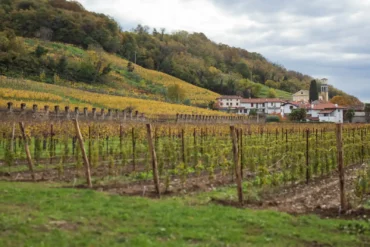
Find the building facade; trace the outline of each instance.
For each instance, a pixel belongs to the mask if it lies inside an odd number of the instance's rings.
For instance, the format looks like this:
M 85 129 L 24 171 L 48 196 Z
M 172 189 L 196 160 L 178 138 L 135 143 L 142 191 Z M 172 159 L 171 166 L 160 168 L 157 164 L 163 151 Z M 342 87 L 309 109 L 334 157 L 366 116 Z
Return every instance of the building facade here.
M 281 113 L 282 117 L 288 117 L 292 112 L 294 110 L 299 108 L 299 104 L 295 102 L 285 102 L 287 103 L 283 103 L 281 109 Z
M 225 95 L 227 96 L 220 96 L 220 97 L 216 99 L 218 108 L 223 111 L 228 111 L 237 113 L 239 108 L 240 108 L 241 101 L 243 98 L 239 96 L 231 96 Z
M 330 122 L 339 123 L 343 123 L 344 118 L 344 114 L 343 113 L 346 108 L 336 105 L 338 104 L 326 103 L 316 103 L 318 104 L 314 104 L 306 106 L 307 114 L 307 120 L 309 121 Z
M 296 102 L 302 102 L 306 103 L 309 102 L 309 91 L 307 90 L 301 90 L 297 92 L 298 93 L 293 94 L 293 101 Z
M 302 102 L 291 102 L 273 98 L 263 98 L 245 99 L 239 96 L 222 96 L 217 99 L 218 108 L 222 111 L 233 113 L 249 115 L 253 112 L 259 115 L 280 115 L 283 117 L 288 117 L 294 109 L 302 108 L 306 109 L 307 113 L 306 121 L 344 123 L 344 112 L 346 108 L 328 102 L 320 101 L 316 101 L 311 104 Z
M 242 99 L 241 102 L 241 106 L 238 113 L 240 114 L 244 114 L 249 115 L 251 111 L 255 111 L 260 114 L 280 114 L 281 112 L 281 107 L 284 102 L 283 100 L 272 98 L 255 98 L 253 99 Z

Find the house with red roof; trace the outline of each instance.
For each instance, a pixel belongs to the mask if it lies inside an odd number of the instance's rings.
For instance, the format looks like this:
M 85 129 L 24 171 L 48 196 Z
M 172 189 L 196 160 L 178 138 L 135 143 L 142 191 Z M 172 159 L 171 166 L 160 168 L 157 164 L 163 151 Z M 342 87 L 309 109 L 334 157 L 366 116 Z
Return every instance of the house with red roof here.
M 245 99 L 239 96 L 220 96 L 217 100 L 217 105 L 220 110 L 241 114 L 249 115 L 251 111 L 255 111 L 259 114 L 280 114 L 284 117 L 287 117 L 294 109 L 303 108 L 307 110 L 307 121 L 320 122 L 325 122 L 344 123 L 344 112 L 347 108 L 329 102 L 321 101 L 316 101 L 311 104 L 307 103 L 287 101 L 275 98 L 253 98 Z
M 323 102 L 317 101 L 310 104 L 308 104 L 303 107 L 307 110 L 307 121 L 327 122 L 342 123 L 343 123 L 344 119 L 344 110 L 346 110 L 346 108 L 329 102 Z

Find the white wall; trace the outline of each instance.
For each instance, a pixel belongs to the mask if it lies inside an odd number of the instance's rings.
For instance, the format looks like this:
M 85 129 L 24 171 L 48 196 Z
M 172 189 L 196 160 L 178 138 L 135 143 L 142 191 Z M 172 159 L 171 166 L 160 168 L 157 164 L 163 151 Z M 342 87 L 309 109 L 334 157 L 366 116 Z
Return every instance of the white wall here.
M 223 103 L 219 105 L 223 108 L 227 108 L 232 107 L 230 108 L 240 107 L 240 99 L 219 99 L 219 103 Z
M 329 116 L 324 116 L 324 114 L 318 114 L 321 123 L 322 122 L 328 122 L 343 123 L 343 110 L 341 109 L 336 109 L 330 114 L 327 115 Z
M 241 107 L 247 109 L 247 113 L 243 113 L 248 115 L 251 109 L 256 109 L 259 113 L 274 114 L 280 114 L 281 112 L 281 107 L 282 103 L 280 102 L 267 102 L 263 103 L 253 103 L 253 105 L 252 107 L 252 103 L 241 103 Z
M 286 115 L 288 115 L 292 113 L 292 111 L 291 107 L 293 107 L 293 109 L 297 109 L 298 107 L 294 105 L 290 104 L 286 104 L 282 106 L 281 109 L 281 113 L 283 117 Z

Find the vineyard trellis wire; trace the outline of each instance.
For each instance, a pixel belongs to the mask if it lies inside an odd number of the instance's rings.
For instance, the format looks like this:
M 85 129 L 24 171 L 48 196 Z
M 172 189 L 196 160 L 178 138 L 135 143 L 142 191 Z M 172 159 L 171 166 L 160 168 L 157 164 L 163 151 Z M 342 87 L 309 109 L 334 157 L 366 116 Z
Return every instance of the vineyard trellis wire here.
M 267 125 L 235 125 L 238 138 L 238 157 L 240 161 L 241 177 L 248 183 L 243 183 L 244 191 L 246 186 L 273 187 L 301 182 L 328 175 L 337 168 L 337 146 L 335 124 L 303 124 L 299 125 L 287 124 Z M 168 191 L 175 180 L 179 180 L 182 188 L 186 188 L 188 180 L 193 177 L 212 181 L 219 177 L 227 178 L 235 182 L 235 175 L 233 141 L 230 135 L 230 126 L 226 124 L 204 125 L 185 124 L 153 124 L 153 144 L 158 164 L 158 172 L 162 191 Z M 30 180 L 32 174 L 28 170 L 27 156 L 23 149 L 26 139 L 32 156 L 36 179 L 63 181 L 73 181 L 84 178 L 84 172 L 81 146 L 77 144 L 78 139 L 72 120 L 63 122 L 28 122 L 25 127 L 25 140 L 20 129 L 15 127 L 13 122 L 2 122 L 0 126 L 0 171 L 1 177 L 22 180 Z M 81 133 L 84 138 L 84 144 L 91 167 L 92 181 L 96 184 L 108 179 L 128 184 L 135 181 L 149 180 L 153 178 L 152 163 L 145 124 L 129 123 L 125 124 L 113 123 L 80 122 Z M 345 166 L 362 163 L 370 159 L 370 138 L 368 134 L 370 125 L 348 125 L 343 127 L 343 142 L 344 156 L 343 161 Z M 364 186 L 358 190 L 369 190 Z

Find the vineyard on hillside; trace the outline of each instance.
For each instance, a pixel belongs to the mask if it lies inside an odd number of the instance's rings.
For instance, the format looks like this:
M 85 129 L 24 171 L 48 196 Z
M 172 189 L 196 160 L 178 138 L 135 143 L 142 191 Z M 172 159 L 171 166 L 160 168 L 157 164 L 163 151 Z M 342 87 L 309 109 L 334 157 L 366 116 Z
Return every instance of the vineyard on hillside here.
M 221 124 L 196 125 L 186 124 L 167 124 L 153 125 L 150 140 L 145 124 L 93 123 L 80 123 L 81 132 L 84 139 L 84 147 L 90 166 L 93 187 L 124 194 L 141 195 L 155 195 L 153 185 L 153 157 L 151 151 L 151 145 L 156 155 L 159 190 L 163 193 L 178 193 L 201 190 L 199 183 L 214 186 L 222 186 L 234 184 L 238 174 L 235 165 L 235 153 L 229 125 Z M 337 143 L 335 125 L 330 124 L 306 125 L 246 125 L 234 126 L 238 137 L 237 142 L 243 193 L 256 189 L 276 189 L 326 178 L 337 170 Z M 24 181 L 34 180 L 61 181 L 73 183 L 73 186 L 82 186 L 86 183 L 83 153 L 78 141 L 78 135 L 72 121 L 49 123 L 30 123 L 25 126 L 25 135 L 32 159 L 33 167 L 31 172 L 24 148 L 25 142 L 18 124 L 4 123 L 0 124 L 0 163 L 1 179 Z M 364 164 L 370 160 L 370 138 L 368 134 L 370 127 L 366 125 L 345 125 L 343 130 L 344 156 L 343 163 L 347 173 L 356 164 Z M 362 198 L 369 194 L 370 170 L 365 167 L 355 168 L 355 174 L 348 174 L 352 180 L 353 190 L 351 197 Z
M 88 92 L 77 89 L 55 85 L 26 80 L 11 79 L 9 78 L 0 76 L 0 106 L 5 107 L 8 101 L 14 102 L 14 107 L 19 108 L 22 102 L 30 106 L 37 103 L 39 106 L 48 105 L 51 107 L 55 105 L 68 106 L 71 108 L 78 107 L 82 110 L 85 106 L 91 109 L 93 107 L 122 110 L 127 109 L 136 110 L 149 116 L 160 114 L 169 114 L 174 115 L 178 113 L 183 114 L 218 115 L 218 116 L 227 115 L 226 113 L 195 107 L 177 104 L 166 103 L 166 102 L 119 96 Z

